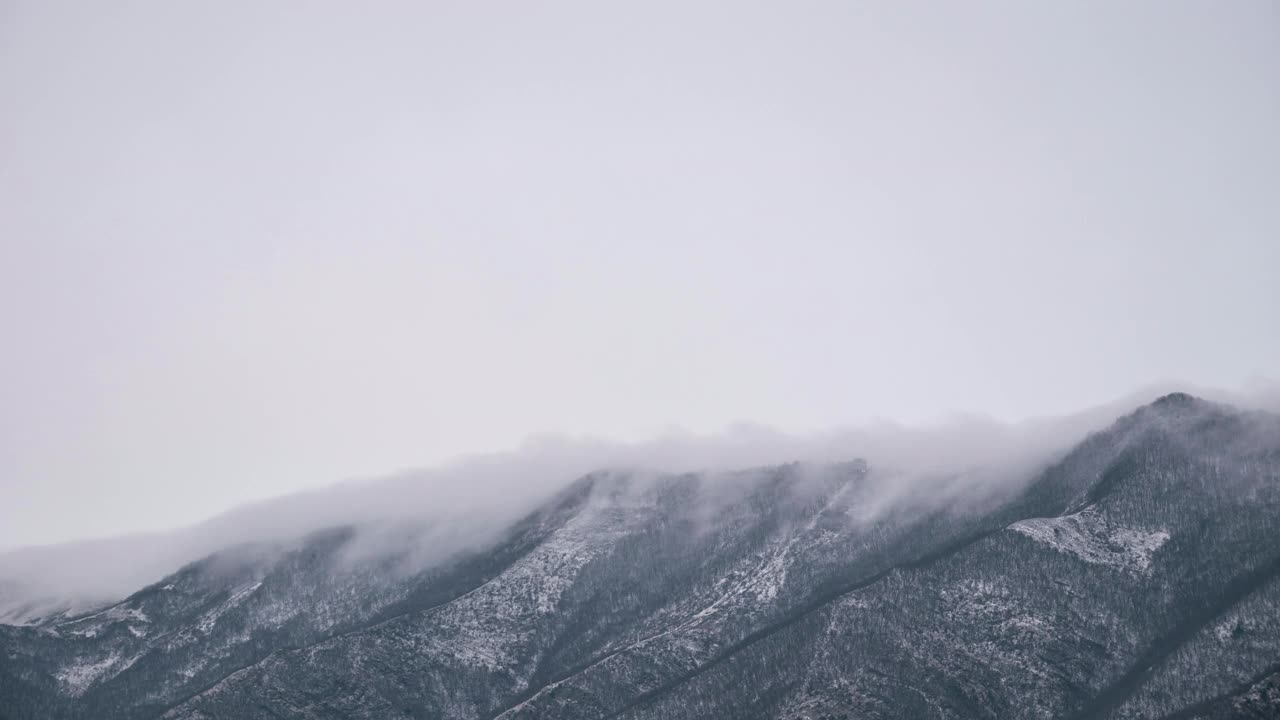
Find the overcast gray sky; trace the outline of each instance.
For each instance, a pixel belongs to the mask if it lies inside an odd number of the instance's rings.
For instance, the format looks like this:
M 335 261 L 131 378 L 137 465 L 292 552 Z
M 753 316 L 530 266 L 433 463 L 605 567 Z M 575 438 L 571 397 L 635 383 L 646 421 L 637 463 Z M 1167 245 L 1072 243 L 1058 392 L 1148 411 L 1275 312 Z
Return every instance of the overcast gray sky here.
M 961 409 L 1012 419 L 1079 408 L 1170 377 L 1232 388 L 1280 367 L 1280 7 L 1271 2 L 898 3 L 814 2 L 209 3 L 0 1 L 0 547 L 182 525 L 248 499 L 516 444 L 542 430 L 641 439 L 672 425 L 707 432 L 747 419 L 798 432 L 881 416 L 916 422 Z

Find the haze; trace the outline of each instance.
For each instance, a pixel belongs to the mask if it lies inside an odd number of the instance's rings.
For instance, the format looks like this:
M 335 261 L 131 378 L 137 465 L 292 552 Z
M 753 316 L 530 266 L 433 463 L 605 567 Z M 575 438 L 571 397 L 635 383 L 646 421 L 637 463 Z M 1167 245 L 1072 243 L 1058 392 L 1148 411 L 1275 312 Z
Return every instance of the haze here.
M 529 433 L 556 432 L 633 441 L 676 427 L 707 434 L 746 419 L 796 434 L 884 417 L 915 424 L 962 410 L 1006 421 L 1076 410 L 1169 378 L 1238 389 L 1280 368 L 1280 321 L 1280 9 L 1268 2 L 1000 3 L 374 3 L 0 3 L 0 548 L 183 526 L 249 500 L 520 445 Z

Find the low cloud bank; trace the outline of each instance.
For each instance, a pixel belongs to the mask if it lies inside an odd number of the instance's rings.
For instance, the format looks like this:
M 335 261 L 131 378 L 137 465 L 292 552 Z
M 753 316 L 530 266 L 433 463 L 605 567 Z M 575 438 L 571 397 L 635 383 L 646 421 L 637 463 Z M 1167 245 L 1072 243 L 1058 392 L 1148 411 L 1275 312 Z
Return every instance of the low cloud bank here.
M 431 538 L 438 555 L 481 543 L 576 479 L 601 469 L 655 472 L 717 472 L 800 461 L 817 465 L 863 459 L 881 479 L 868 513 L 929 492 L 946 491 L 980 497 L 1021 486 L 1091 432 L 1105 428 L 1119 416 L 1176 388 L 1240 407 L 1280 409 L 1280 389 L 1263 383 L 1240 394 L 1162 383 L 1114 402 L 1069 415 L 1005 424 L 981 417 L 960 415 L 922 427 L 883 422 L 805 435 L 786 434 L 763 426 L 741 425 L 711 436 L 673 432 L 645 444 L 549 435 L 533 437 L 517 450 L 465 458 L 435 468 L 406 472 L 375 480 L 353 481 L 241 507 L 195 526 L 177 531 L 17 550 L 0 555 L 0 622 L 19 622 L 56 609 L 87 607 L 121 598 L 193 561 L 237 544 L 286 542 L 314 530 L 342 525 L 375 526 L 401 520 L 440 525 Z

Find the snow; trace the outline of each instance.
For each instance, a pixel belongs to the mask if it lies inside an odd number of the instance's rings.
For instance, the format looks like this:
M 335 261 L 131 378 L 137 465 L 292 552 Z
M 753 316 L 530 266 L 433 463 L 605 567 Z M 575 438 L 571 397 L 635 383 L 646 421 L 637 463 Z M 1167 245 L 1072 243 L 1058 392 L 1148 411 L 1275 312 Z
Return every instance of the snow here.
M 106 610 L 103 614 L 109 620 L 116 621 L 127 620 L 142 623 L 149 622 L 149 617 L 141 609 L 135 608 L 129 608 L 122 604 Z
M 83 661 L 65 666 L 58 672 L 57 678 L 69 694 L 78 697 L 88 690 L 88 688 L 121 661 L 121 655 L 113 653 L 106 657 L 95 661 Z
M 59 624 L 55 628 L 69 636 L 90 639 L 95 638 L 109 627 L 121 622 L 127 622 L 129 631 L 139 637 L 146 634 L 144 629 L 138 628 L 134 624 L 144 624 L 150 622 L 149 617 L 141 609 L 129 607 L 122 603 L 89 616 Z
M 62 667 L 56 675 L 59 682 L 69 694 L 78 697 L 88 690 L 94 683 L 115 676 L 135 663 L 144 653 L 125 659 L 118 649 L 105 656 L 88 659 L 83 658 Z M 122 603 L 81 619 L 62 624 L 58 627 L 70 636 L 90 639 L 95 638 L 110 626 L 124 622 L 129 633 L 138 638 L 145 637 L 148 631 L 141 626 L 151 621 L 145 612 Z
M 1245 630 L 1247 627 L 1244 617 L 1236 613 L 1231 613 L 1219 622 L 1213 628 L 1213 633 L 1219 642 L 1230 642 L 1236 635 L 1238 630 Z
M 237 606 L 246 598 L 262 586 L 262 582 L 258 581 L 235 590 L 228 599 L 218 606 L 202 615 L 197 624 L 198 629 L 204 634 L 208 634 L 216 624 L 219 618 L 228 611 Z
M 1170 538 L 1169 533 L 1163 530 L 1148 531 L 1115 526 L 1093 506 L 1074 514 L 1051 518 L 1035 518 L 1014 523 L 1010 529 L 1048 546 L 1061 553 L 1073 556 L 1088 563 L 1107 566 L 1134 573 L 1149 573 L 1153 554 Z
M 177 671 L 178 674 L 188 681 L 192 679 L 204 669 L 207 664 L 206 660 L 202 658 Z
M 22 597 L 10 598 L 0 597 L 0 625 L 33 626 L 59 616 L 65 617 L 87 612 L 102 606 L 102 603 L 85 600 L 64 598 L 45 598 L 31 599 Z

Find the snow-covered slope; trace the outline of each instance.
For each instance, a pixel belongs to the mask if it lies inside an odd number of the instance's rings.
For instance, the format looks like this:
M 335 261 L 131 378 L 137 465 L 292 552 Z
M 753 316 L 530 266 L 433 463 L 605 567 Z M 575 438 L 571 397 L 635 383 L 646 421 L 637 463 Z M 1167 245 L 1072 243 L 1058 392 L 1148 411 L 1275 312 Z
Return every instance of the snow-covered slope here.
M 725 478 L 597 473 L 581 479 L 493 541 L 424 565 L 395 552 L 361 553 L 359 531 L 339 527 L 284 546 L 230 548 L 94 613 L 0 628 L 0 718 L 504 718 L 817 718 L 1220 717 L 1241 707 L 1278 711 L 1274 680 L 1280 668 L 1280 554 L 1280 421 L 1172 395 L 1120 419 L 1020 489 L 977 502 L 906 502 L 867 514 L 878 477 L 865 463 L 761 468 Z

